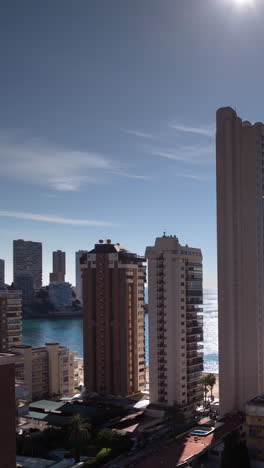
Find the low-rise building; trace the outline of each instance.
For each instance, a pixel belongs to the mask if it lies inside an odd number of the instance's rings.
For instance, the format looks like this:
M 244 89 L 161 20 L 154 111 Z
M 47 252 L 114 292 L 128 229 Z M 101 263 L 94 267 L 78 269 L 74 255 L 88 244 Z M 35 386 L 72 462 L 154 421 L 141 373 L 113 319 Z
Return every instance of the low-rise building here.
M 72 288 L 70 283 L 66 282 L 61 282 L 57 281 L 49 284 L 49 299 L 50 301 L 53 305 L 56 311 L 62 313 L 68 309 L 70 309 L 72 306 L 73 299 L 72 294 Z
M 11 351 L 15 354 L 16 378 L 27 383 L 29 399 L 31 400 L 45 396 L 72 396 L 74 393 L 74 353 L 69 351 L 67 347 L 60 346 L 58 343 L 46 343 L 45 347 L 33 348 L 27 345 L 21 345 L 13 347 Z
M 264 393 L 263 395 L 258 396 L 247 402 L 246 407 L 246 418 L 245 429 L 247 442 L 247 446 L 249 451 L 250 459 L 255 460 L 262 461 L 264 467 Z
M 5 289 L 0 291 L 0 352 L 7 352 L 12 346 L 21 344 L 22 334 L 22 306 L 21 291 L 11 290 Z

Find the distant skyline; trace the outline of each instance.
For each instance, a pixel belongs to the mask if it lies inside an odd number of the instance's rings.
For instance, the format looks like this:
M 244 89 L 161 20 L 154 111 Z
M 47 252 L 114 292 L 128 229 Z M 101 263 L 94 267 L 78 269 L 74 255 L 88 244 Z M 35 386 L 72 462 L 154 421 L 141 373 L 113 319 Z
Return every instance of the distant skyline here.
M 0 123 L 0 257 L 6 261 L 6 280 L 12 281 L 12 240 L 19 239 L 43 242 L 43 280 L 46 285 L 52 268 L 52 250 L 66 250 L 68 282 L 75 283 L 74 252 L 80 249 L 90 250 L 100 238 L 108 238 L 141 255 L 163 231 L 178 236 L 181 243 L 202 249 L 204 260 L 204 287 L 216 287 L 215 111 L 220 107 L 230 105 L 241 115 L 256 121 L 264 120 L 263 104 L 259 97 L 264 69 L 261 44 L 264 34 L 262 20 L 264 12 L 263 2 L 256 0 L 240 3 L 235 0 L 190 0 L 184 2 L 172 0 L 134 0 L 128 3 L 121 0 L 80 0 L 75 4 L 70 0 L 47 0 L 43 2 L 13 0 L 1 6 L 0 25 L 0 52 L 2 57 Z

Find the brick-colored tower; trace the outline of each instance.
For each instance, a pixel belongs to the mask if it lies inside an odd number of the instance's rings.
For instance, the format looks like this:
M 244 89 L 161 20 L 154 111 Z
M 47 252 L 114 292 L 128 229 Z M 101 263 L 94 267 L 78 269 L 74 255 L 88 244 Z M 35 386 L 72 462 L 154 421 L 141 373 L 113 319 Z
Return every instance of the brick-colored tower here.
M 144 388 L 145 376 L 144 307 L 144 295 L 145 267 L 143 263 L 145 259 L 123 248 L 118 244 L 112 244 L 110 240 L 105 243 L 98 243 L 93 250 L 84 255 L 81 259 L 83 286 L 83 323 L 84 345 L 84 383 L 87 392 L 96 392 L 101 394 L 128 395 L 136 393 Z

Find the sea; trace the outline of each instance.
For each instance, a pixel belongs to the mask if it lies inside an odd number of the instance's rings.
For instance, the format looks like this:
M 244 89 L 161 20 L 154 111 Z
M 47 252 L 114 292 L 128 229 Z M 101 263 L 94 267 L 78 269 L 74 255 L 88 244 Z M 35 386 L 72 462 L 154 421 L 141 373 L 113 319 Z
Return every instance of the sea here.
M 83 357 L 82 318 L 38 319 L 23 319 L 23 336 L 22 340 L 23 344 L 30 345 L 34 347 L 42 346 L 47 342 L 57 342 L 75 352 L 78 357 Z M 204 289 L 204 313 L 204 370 L 208 372 L 218 372 L 218 326 L 217 321 L 218 317 L 217 302 L 217 290 L 213 289 Z M 149 355 L 148 346 L 148 315 L 146 315 L 146 333 L 145 337 L 146 341 L 146 364 L 148 364 Z

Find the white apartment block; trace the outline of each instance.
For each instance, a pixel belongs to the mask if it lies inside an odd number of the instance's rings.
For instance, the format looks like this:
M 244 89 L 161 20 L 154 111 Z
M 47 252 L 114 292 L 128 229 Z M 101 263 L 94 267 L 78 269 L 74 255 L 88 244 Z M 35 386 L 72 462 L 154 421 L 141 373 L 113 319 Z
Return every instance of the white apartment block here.
M 149 325 L 149 373 L 150 403 L 161 405 L 171 406 L 175 403 L 183 407 L 186 414 L 191 414 L 197 404 L 203 397 L 203 388 L 201 384 L 203 365 L 202 340 L 203 342 L 203 316 L 199 314 L 203 309 L 201 308 L 203 295 L 202 290 L 202 254 L 200 249 L 180 245 L 176 236 L 164 236 L 156 239 L 155 246 L 146 248 L 146 257 L 148 261 Z
M 36 348 L 26 345 L 15 346 L 11 349 L 15 356 L 16 378 L 26 383 L 28 390 L 28 397 L 30 400 L 43 397 L 56 395 L 63 396 L 72 396 L 74 393 L 74 353 L 69 351 L 67 347 L 60 346 L 58 343 L 46 343 L 45 347 Z

